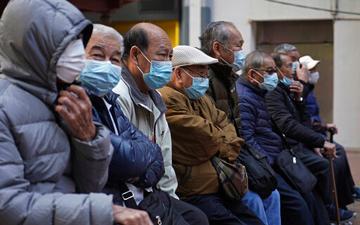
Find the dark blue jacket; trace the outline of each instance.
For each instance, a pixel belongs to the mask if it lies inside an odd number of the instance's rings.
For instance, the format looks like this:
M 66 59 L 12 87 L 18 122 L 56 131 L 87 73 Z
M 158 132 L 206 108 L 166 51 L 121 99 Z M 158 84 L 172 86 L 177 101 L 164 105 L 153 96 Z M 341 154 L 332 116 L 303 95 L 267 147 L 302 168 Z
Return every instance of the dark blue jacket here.
M 319 114 L 319 106 L 317 100 L 315 96 L 314 91 L 311 91 L 306 98 L 306 103 L 305 101 L 306 106 L 306 110 L 310 118 L 311 122 L 317 122 L 321 123 L 321 118 Z
M 245 79 L 245 78 L 241 77 L 236 81 L 236 90 L 238 95 L 239 103 L 239 108 L 241 116 L 241 130 L 238 131 L 243 137 L 248 145 L 260 152 L 266 155 L 270 164 L 272 164 L 277 156 L 283 149 L 282 141 L 280 136 L 272 130 L 272 126 L 271 119 L 266 107 L 265 100 L 265 95 L 266 91 L 254 86 Z
M 139 187 L 154 187 L 163 175 L 164 173 L 164 168 L 162 155 L 160 147 L 152 142 L 131 123 L 122 112 L 120 107 L 116 102 L 118 95 L 112 92 L 103 97 L 111 106 L 110 110 L 119 134 L 116 135 L 108 110 L 103 100 L 97 96 L 91 95 L 90 98 L 93 105 L 93 117 L 94 121 L 101 122 L 112 131 L 111 134 L 111 141 L 114 148 L 114 151 L 109 170 L 109 176 L 108 183 L 112 186 L 124 181 L 134 180 L 134 178 L 138 178 L 134 184 Z

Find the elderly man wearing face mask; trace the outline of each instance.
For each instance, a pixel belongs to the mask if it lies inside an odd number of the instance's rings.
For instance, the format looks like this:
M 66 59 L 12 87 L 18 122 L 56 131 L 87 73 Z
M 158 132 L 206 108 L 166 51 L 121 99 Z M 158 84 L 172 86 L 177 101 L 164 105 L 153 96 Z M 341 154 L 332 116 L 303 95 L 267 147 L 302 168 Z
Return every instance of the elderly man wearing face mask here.
M 319 106 L 316 99 L 314 91 L 312 90 L 307 97 L 305 102 L 306 106 L 306 109 L 311 121 L 315 128 L 317 127 L 319 130 L 324 131 L 331 129 L 335 131 L 337 131 L 335 124 L 324 124 L 323 126 L 320 116 Z M 299 58 L 299 62 L 306 68 L 308 69 L 309 73 L 308 83 L 314 86 L 316 85 L 320 77 L 319 71 L 318 71 L 317 67 L 320 61 L 318 60 L 314 60 L 309 56 L 303 56 Z
M 80 75 L 79 79 L 90 95 L 90 98 L 93 105 L 93 114 L 94 120 L 103 124 L 111 130 L 111 141 L 114 147 L 114 151 L 109 170 L 109 177 L 104 192 L 114 196 L 113 204 L 124 205 L 128 208 L 117 207 L 123 219 L 123 223 L 130 222 L 138 224 L 151 224 L 150 220 L 145 211 L 136 211 L 129 208 L 141 208 L 138 204 L 144 200 L 144 191 L 156 185 L 156 184 L 162 176 L 164 171 L 163 161 L 160 148 L 134 127 L 125 116 L 116 101 L 118 96 L 112 90 L 121 78 L 121 55 L 123 43 L 123 38 L 117 31 L 110 27 L 99 24 L 94 24 L 93 32 L 86 49 L 86 57 L 85 66 Z M 126 202 L 121 196 L 127 196 Z M 131 194 L 123 194 L 127 192 Z
M 211 224 L 258 224 L 259 222 L 253 214 L 257 216 L 264 224 L 280 224 L 280 210 L 279 193 L 275 189 L 268 198 L 263 200 L 256 194 L 250 191 L 245 194 L 241 201 L 232 201 L 225 198 L 219 187 L 219 178 L 211 162 L 211 158 L 216 155 L 232 163 L 238 156 L 244 141 L 238 137 L 234 126 L 228 119 L 224 112 L 216 108 L 210 97 L 205 94 L 209 86 L 208 73 L 208 65 L 216 63 L 217 59 L 210 57 L 199 50 L 190 46 L 178 46 L 174 49 L 173 64 L 174 70 L 171 82 L 160 91 L 168 109 L 166 115 L 171 130 L 174 147 L 174 164 L 181 183 L 178 190 L 181 197 L 202 209 L 208 217 Z
M 294 84 L 298 81 L 295 81 L 290 68 L 292 63 L 291 57 L 287 54 L 274 54 L 274 58 L 276 65 L 279 69 L 279 76 L 280 82 L 276 90 L 266 93 L 266 102 L 268 111 L 277 127 L 287 138 L 288 143 L 296 150 L 296 154 L 318 179 L 316 187 L 316 194 L 320 195 L 322 199 L 327 206 L 330 220 L 335 220 L 335 211 L 333 206 L 330 201 L 329 172 L 329 167 L 327 159 L 323 158 L 323 154 L 320 153 L 320 148 L 324 149 L 324 154 L 333 157 L 337 154 L 336 145 L 329 142 L 326 137 L 314 130 L 308 118 L 305 108 L 304 100 L 300 98 L 301 94 L 301 90 L 294 89 Z M 341 211 L 341 217 L 343 221 L 350 219 L 354 213 L 345 209 Z M 319 225 L 324 219 L 323 212 L 314 217 L 319 219 Z M 341 162 L 336 170 L 341 171 L 345 168 Z M 340 160 L 342 163 L 344 159 L 336 158 L 335 163 Z
M 236 88 L 239 98 L 239 108 L 241 115 L 241 132 L 247 144 L 261 153 L 267 156 L 269 162 L 277 173 L 276 176 L 278 183 L 278 188 L 281 198 L 281 214 L 282 224 L 287 225 L 309 225 L 318 224 L 312 214 L 314 209 L 318 208 L 317 200 L 311 192 L 302 195 L 288 183 L 287 179 L 283 177 L 276 164 L 277 157 L 284 149 L 285 145 L 280 135 L 273 129 L 271 119 L 266 107 L 265 98 L 266 93 L 275 89 L 279 82 L 291 86 L 295 92 L 302 86 L 298 86 L 292 79 L 291 70 L 291 61 L 290 57 L 286 55 L 282 55 L 285 59 L 279 70 L 277 69 L 274 61 L 270 55 L 260 51 L 255 51 L 247 55 L 243 74 L 236 83 Z M 321 215 L 320 216 L 321 221 L 327 221 Z M 326 217 L 326 211 L 322 204 L 323 211 Z
M 351 173 L 349 164 L 344 147 L 337 143 L 335 143 L 336 147 L 337 158 L 335 160 L 335 167 L 337 187 L 340 208 L 346 209 L 347 205 L 352 203 L 354 199 L 360 199 L 360 188 L 355 186 Z M 324 124 L 321 118 L 320 113 L 319 105 L 315 96 L 314 91 L 310 92 L 305 101 L 306 108 L 306 112 L 309 116 L 310 122 L 314 130 L 325 135 L 327 131 L 332 131 L 335 135 L 338 131 L 336 125 L 332 123 L 328 123 Z M 299 58 L 299 62 L 305 67 L 309 70 L 309 83 L 315 86 L 318 82 L 320 75 L 318 68 L 319 60 L 315 60 L 310 56 L 303 56 Z
M 172 48 L 170 40 L 165 31 L 156 25 L 149 23 L 139 23 L 132 27 L 127 33 L 124 38 L 124 52 L 122 58 L 122 68 L 121 79 L 113 91 L 119 95 L 117 101 L 126 117 L 142 132 L 153 142 L 160 146 L 164 162 L 165 172 L 156 186 L 162 191 L 167 192 L 171 197 L 170 199 L 175 211 L 184 218 L 188 224 L 208 224 L 207 218 L 202 211 L 188 203 L 179 200 L 175 192 L 178 184 L 175 172 L 172 163 L 172 145 L 170 132 L 165 115 L 166 107 L 160 95 L 156 89 L 160 88 L 167 84 L 171 78 L 172 67 L 171 64 Z
M 292 64 L 292 75 L 294 80 L 298 81 L 303 85 L 301 97 L 306 98 L 309 93 L 313 90 L 313 85 L 309 82 L 309 73 L 308 69 L 299 62 L 300 54 L 299 50 L 294 45 L 286 43 L 282 43 L 284 44 L 280 44 L 275 47 L 273 52 L 276 54 L 283 54 L 287 55 L 291 58 Z
M 230 22 L 224 21 L 218 21 L 208 24 L 206 29 L 202 34 L 200 38 L 201 42 L 201 48 L 203 52 L 212 57 L 218 59 L 218 63 L 209 65 L 209 88 L 206 93 L 215 100 L 216 107 L 225 112 L 230 120 L 237 128 L 240 127 L 240 116 L 237 104 L 238 100 L 235 88 L 235 82 L 238 78 L 238 76 L 235 72 L 242 69 L 243 65 L 244 65 L 245 55 L 242 49 L 244 41 L 241 34 L 235 26 L 235 25 Z
M 103 126 L 92 121 L 91 103 L 84 89 L 76 85 L 71 85 L 83 68 L 85 55 L 84 47 L 90 37 L 92 26 L 75 7 L 66 1 L 58 0 L 13 0 L 7 5 L 0 22 L 0 60 L 1 66 L 0 97 L 0 219 L 2 224 L 13 225 L 27 224 L 32 225 L 50 225 L 54 224 L 89 225 L 96 224 L 111 225 L 114 221 L 120 223 L 118 207 L 113 208 L 112 197 L 104 194 L 88 193 L 101 191 L 107 181 L 108 169 L 113 149 L 111 145 L 109 131 Z

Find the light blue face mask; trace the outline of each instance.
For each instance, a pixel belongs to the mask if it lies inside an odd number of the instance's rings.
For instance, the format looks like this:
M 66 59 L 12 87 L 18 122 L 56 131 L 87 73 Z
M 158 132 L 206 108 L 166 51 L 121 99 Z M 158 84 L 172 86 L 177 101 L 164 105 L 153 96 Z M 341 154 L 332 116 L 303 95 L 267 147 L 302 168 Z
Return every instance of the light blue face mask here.
M 234 51 L 234 61 L 233 65 L 235 66 L 237 70 L 241 70 L 244 66 L 245 65 L 245 61 L 246 55 L 243 50 L 238 50 L 240 51 Z
M 296 70 L 300 63 L 297 61 L 296 61 L 292 63 L 292 71 L 294 75 L 296 72 Z
M 278 82 L 278 78 L 277 73 L 273 72 L 275 73 L 270 74 L 272 75 L 266 73 L 266 74 L 262 76 L 264 80 L 262 83 L 259 83 L 259 87 L 264 90 L 269 91 L 270 91 L 274 90 L 277 86 Z M 259 73 L 258 73 L 259 75 L 261 74 Z
M 200 98 L 205 95 L 206 91 L 208 90 L 209 84 L 209 80 L 208 78 L 198 77 L 194 77 L 189 74 L 185 69 L 184 71 L 185 73 L 192 78 L 192 84 L 190 87 L 186 88 L 185 87 L 185 92 L 188 97 L 193 100 L 199 99 Z
M 137 67 L 139 70 L 143 75 L 144 82 L 145 82 L 147 86 L 151 89 L 157 89 L 162 87 L 166 85 L 171 80 L 172 70 L 172 65 L 171 61 L 161 61 L 151 60 L 151 61 L 140 51 L 141 53 L 144 57 L 150 64 L 150 70 L 148 73 L 144 73 L 140 68 L 138 65 Z
M 285 76 L 282 77 L 284 78 L 279 81 L 282 83 L 287 87 L 288 87 L 292 84 L 294 80 Z
M 120 80 L 121 76 L 121 67 L 114 65 L 109 61 L 87 60 L 85 62 L 85 66 L 81 72 L 79 78 L 81 82 L 82 86 L 84 86 L 90 93 L 100 97 L 104 96 L 108 93 L 117 85 Z
M 236 72 L 240 70 L 244 67 L 246 55 L 243 50 L 241 50 L 235 51 L 227 47 L 223 44 L 221 44 L 223 47 L 229 51 L 233 52 L 234 56 L 234 60 L 232 64 L 228 62 L 223 58 L 220 55 L 220 60 L 221 58 L 223 62 L 230 67 L 232 67 L 233 72 Z
M 318 81 L 320 77 L 320 76 L 319 72 L 315 71 L 317 72 L 313 72 L 309 74 L 309 78 L 308 83 L 315 85 Z

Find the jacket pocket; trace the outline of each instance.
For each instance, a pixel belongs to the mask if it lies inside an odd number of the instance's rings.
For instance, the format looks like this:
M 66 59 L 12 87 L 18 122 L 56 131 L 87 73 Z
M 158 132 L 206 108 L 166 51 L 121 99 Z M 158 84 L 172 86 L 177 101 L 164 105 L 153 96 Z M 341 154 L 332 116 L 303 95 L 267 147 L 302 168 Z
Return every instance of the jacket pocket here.
M 178 164 L 173 164 L 173 166 L 176 172 L 176 176 L 178 181 L 178 184 L 181 185 L 187 182 L 191 177 L 192 167 L 190 166 L 186 166 Z

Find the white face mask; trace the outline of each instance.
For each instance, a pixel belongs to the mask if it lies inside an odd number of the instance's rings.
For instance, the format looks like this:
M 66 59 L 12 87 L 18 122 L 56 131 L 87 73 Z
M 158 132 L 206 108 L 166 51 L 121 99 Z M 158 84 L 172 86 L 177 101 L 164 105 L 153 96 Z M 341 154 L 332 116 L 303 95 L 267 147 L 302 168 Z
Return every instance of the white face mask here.
M 63 81 L 67 83 L 71 83 L 77 78 L 84 67 L 85 65 L 85 51 L 83 43 L 81 39 L 77 39 L 69 43 L 68 45 L 60 57 L 57 63 L 56 69 L 57 77 Z
M 320 76 L 319 72 L 313 72 L 311 73 L 310 73 L 308 82 L 311 84 L 316 84 L 318 81 L 320 77 Z

